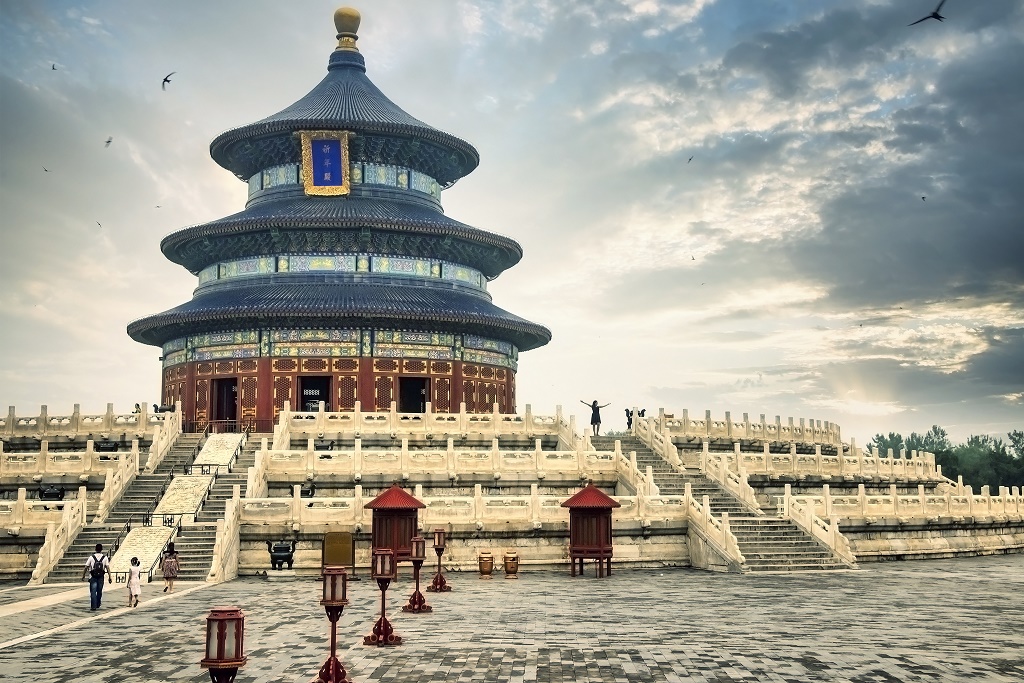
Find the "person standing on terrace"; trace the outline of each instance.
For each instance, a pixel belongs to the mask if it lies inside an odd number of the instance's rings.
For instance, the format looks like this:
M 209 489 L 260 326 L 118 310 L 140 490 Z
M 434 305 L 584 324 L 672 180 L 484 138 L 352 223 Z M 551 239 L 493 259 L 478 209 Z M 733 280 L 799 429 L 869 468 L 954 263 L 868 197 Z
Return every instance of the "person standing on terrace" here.
M 591 424 L 594 436 L 598 436 L 601 424 L 600 409 L 609 406 L 610 404 L 599 405 L 597 400 L 595 400 L 589 404 L 585 401 L 580 402 L 590 407 L 592 411 L 591 420 Z

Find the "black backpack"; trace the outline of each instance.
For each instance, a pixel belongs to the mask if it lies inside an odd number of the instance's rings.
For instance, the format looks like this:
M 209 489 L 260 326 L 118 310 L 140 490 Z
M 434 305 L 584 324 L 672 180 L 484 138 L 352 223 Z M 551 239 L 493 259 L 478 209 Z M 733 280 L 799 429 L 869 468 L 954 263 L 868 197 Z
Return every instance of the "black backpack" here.
M 102 580 L 105 572 L 104 565 L 105 556 L 101 553 L 97 553 L 92 556 L 94 562 L 90 576 L 94 579 L 98 579 Z M 97 555 L 99 556 L 97 560 Z

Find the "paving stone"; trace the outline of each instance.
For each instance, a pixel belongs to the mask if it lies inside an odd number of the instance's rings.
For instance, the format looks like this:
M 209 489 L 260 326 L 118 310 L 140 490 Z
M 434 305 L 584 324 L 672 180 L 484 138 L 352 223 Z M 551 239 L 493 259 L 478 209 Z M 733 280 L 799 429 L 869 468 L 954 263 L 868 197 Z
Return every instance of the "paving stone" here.
M 843 681 L 853 683 L 975 680 L 995 683 L 1024 680 L 1024 640 L 1020 617 L 1024 610 L 1024 554 L 951 560 L 865 565 L 860 571 L 805 574 L 727 575 L 684 569 L 618 571 L 607 579 L 571 578 L 565 573 L 526 571 L 519 581 L 482 581 L 467 573 L 451 575 L 452 593 L 426 595 L 432 613 L 411 616 L 400 611 L 413 586 L 406 575 L 388 590 L 388 616 L 406 643 L 396 648 L 374 648 L 361 645 L 377 616 L 381 597 L 373 580 L 350 583 L 351 602 L 339 622 L 339 654 L 353 681 L 428 683 L 487 681 L 625 683 Z M 0 649 L 4 681 L 70 681 L 92 683 L 124 677 L 130 680 L 205 681 L 209 677 L 199 669 L 206 612 L 215 605 L 239 605 L 246 613 L 246 651 L 250 659 L 236 681 L 309 681 L 327 656 L 329 625 L 319 603 L 320 583 L 310 580 L 272 583 L 251 578 L 216 585 L 186 584 L 175 594 L 162 594 L 157 583 L 143 586 L 143 606 L 124 609 L 124 588 L 106 592 L 100 613 L 89 613 L 87 597 L 14 615 L 0 623 L 0 643 L 56 628 L 55 632 Z M 26 589 L 25 600 L 41 595 Z

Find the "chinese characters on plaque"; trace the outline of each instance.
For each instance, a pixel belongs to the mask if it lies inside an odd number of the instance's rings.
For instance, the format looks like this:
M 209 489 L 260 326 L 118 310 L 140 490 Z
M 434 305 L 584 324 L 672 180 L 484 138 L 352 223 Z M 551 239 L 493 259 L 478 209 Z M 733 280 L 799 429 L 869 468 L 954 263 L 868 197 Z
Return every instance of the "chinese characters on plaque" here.
M 302 153 L 302 179 L 306 195 L 344 195 L 349 193 L 350 187 L 348 152 L 348 131 L 301 131 Z

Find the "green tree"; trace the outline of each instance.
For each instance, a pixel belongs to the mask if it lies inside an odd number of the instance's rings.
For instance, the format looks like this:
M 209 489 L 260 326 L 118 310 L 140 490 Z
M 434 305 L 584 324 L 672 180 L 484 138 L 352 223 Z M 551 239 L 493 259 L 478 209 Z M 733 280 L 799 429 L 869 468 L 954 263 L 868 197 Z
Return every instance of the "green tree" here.
M 868 448 L 878 448 L 881 457 L 886 457 L 888 449 L 892 449 L 894 454 L 898 454 L 901 449 L 904 448 L 904 440 L 901 434 L 894 432 L 890 432 L 887 436 L 880 433 L 875 435 L 867 444 Z

